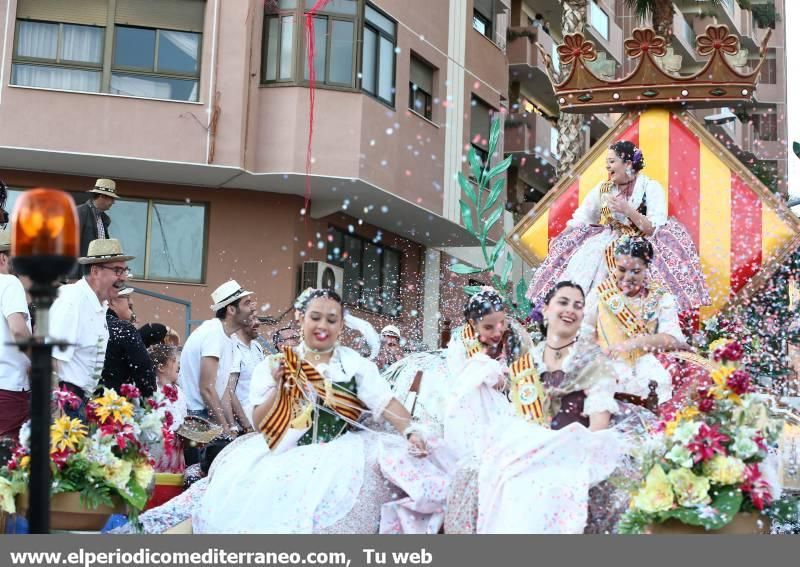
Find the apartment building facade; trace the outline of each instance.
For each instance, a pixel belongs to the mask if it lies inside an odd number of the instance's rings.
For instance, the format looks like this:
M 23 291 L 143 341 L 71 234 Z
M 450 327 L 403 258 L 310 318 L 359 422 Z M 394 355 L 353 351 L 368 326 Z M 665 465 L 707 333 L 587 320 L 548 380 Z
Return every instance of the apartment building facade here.
M 741 38 L 742 51 L 735 62 L 741 69 L 752 69 L 758 60 L 760 46 L 766 32 L 764 7 L 771 4 L 779 15 L 768 44 L 768 57 L 762 72 L 754 103 L 745 107 L 696 111 L 698 117 L 706 120 L 707 127 L 720 139 L 773 190 L 787 194 L 786 52 L 785 41 L 784 0 L 756 0 L 751 3 L 760 14 L 741 9 L 737 0 L 724 0 L 717 8 L 692 0 L 674 1 L 675 10 L 670 47 L 664 64 L 674 73 L 691 73 L 702 67 L 703 59 L 695 52 L 695 38 L 710 24 L 724 24 Z M 557 156 L 557 126 L 558 110 L 546 72 L 546 62 L 536 43 L 557 62 L 555 47 L 562 41 L 561 0 L 513 0 L 511 4 L 507 50 L 509 63 L 509 121 L 506 133 L 506 149 L 516 157 L 510 176 L 509 198 L 519 213 L 527 211 L 553 186 Z M 625 58 L 623 43 L 633 29 L 643 24 L 626 6 L 624 0 L 587 0 L 585 36 L 594 42 L 598 52 L 598 59 L 590 65 L 596 74 L 610 79 L 618 78 L 632 70 L 632 62 Z M 584 119 L 585 147 L 589 147 L 602 136 L 615 121 L 619 115 L 586 115 Z
M 436 347 L 443 320 L 458 320 L 465 277 L 450 274 L 447 266 L 462 248 L 476 244 L 461 224 L 457 177 L 470 146 L 485 154 L 491 116 L 506 106 L 509 74 L 504 49 L 510 0 L 330 0 L 319 13 L 308 15 L 316 0 L 0 0 L 0 28 L 3 32 L 0 67 L 0 176 L 11 189 L 11 204 L 26 188 L 41 187 L 63 188 L 81 202 L 97 177 L 115 178 L 120 197 L 111 210 L 111 231 L 137 259 L 131 263 L 136 287 L 172 297 L 182 304 L 139 294 L 134 301 L 140 321 L 159 321 L 183 330 L 189 302 L 192 320 L 211 317 L 209 292 L 230 277 L 257 293 L 262 315 L 274 318 L 278 327 L 291 319 L 290 305 L 304 279 L 315 279 L 307 261 L 322 273 L 327 264 L 342 270 L 344 298 L 352 310 L 380 327 L 390 322 L 401 327 L 410 339 Z M 311 110 L 307 31 L 314 37 L 313 136 L 310 141 Z

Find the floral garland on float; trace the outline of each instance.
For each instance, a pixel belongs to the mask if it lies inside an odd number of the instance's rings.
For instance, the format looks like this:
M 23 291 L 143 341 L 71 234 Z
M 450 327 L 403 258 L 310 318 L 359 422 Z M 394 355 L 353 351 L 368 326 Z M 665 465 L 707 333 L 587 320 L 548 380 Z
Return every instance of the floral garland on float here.
M 660 424 L 642 459 L 645 481 L 632 495 L 630 507 L 621 520 L 617 531 L 628 534 L 691 531 L 743 530 L 749 532 L 769 532 L 770 519 L 784 522 L 797 513 L 797 499 L 780 498 L 775 451 L 784 422 L 770 414 L 769 396 L 755 392 L 750 374 L 739 366 L 744 351 L 739 343 L 721 338 L 711 344 L 709 349 L 718 367 L 712 372 L 710 385 L 697 387 L 685 406 Z
M 79 408 L 80 399 L 64 388 L 53 392 L 55 418 L 51 426 L 51 527 L 55 529 L 100 529 L 111 514 L 127 512 L 128 519 L 134 526 L 138 525 L 138 515 L 144 508 L 152 491 L 155 476 L 151 454 L 163 450 L 163 441 L 173 434 L 169 429 L 172 421 L 165 395 L 159 392 L 144 400 L 136 387 L 126 384 L 120 387 L 120 394 L 112 389 L 104 389 L 102 394 L 88 401 L 85 421 L 67 416 L 64 410 Z M 11 458 L 0 470 L 0 511 L 10 514 L 26 512 L 30 457 L 30 422 L 23 426 Z

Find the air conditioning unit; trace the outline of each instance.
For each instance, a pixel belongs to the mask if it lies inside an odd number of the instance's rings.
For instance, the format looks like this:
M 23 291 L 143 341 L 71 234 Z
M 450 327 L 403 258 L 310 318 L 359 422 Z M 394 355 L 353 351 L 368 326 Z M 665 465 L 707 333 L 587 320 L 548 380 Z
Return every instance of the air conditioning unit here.
M 344 272 L 342 268 L 324 262 L 316 261 L 309 261 L 303 263 L 301 278 L 301 291 L 310 287 L 317 288 L 326 288 L 334 290 L 341 295 L 343 288 L 343 282 Z

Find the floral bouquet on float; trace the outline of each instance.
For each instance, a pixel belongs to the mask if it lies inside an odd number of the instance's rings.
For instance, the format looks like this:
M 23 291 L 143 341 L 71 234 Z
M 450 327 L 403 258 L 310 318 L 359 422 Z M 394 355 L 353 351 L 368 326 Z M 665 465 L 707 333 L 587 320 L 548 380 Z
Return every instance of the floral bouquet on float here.
M 102 394 L 90 400 L 86 406 L 86 422 L 71 418 L 64 413 L 65 408 L 78 408 L 80 400 L 66 389 L 56 390 L 53 396 L 56 413 L 50 432 L 51 444 L 50 448 L 52 483 L 51 498 L 64 493 L 78 493 L 82 509 L 91 510 L 106 507 L 115 511 L 125 506 L 129 520 L 136 526 L 139 513 L 146 505 L 154 480 L 154 471 L 150 452 L 163 442 L 163 430 L 168 419 L 162 410 L 163 402 L 156 398 L 143 400 L 137 388 L 124 384 L 118 392 L 105 388 Z M 7 464 L 0 469 L 0 510 L 12 514 L 24 503 L 28 487 L 30 457 L 30 423 L 26 423 L 20 432 L 19 443 Z
M 719 339 L 711 345 L 710 353 L 719 366 L 711 373 L 711 384 L 696 388 L 686 405 L 667 420 L 661 422 L 653 440 L 645 450 L 643 461 L 644 483 L 633 493 L 629 510 L 624 515 L 618 527 L 619 533 L 644 533 L 653 525 L 677 522 L 684 525 L 700 527 L 708 531 L 721 529 L 731 523 L 739 512 L 751 512 L 762 525 L 767 516 L 778 511 L 777 463 L 770 453 L 777 445 L 783 422 L 771 416 L 766 395 L 755 393 L 750 375 L 739 366 L 744 351 L 738 343 Z

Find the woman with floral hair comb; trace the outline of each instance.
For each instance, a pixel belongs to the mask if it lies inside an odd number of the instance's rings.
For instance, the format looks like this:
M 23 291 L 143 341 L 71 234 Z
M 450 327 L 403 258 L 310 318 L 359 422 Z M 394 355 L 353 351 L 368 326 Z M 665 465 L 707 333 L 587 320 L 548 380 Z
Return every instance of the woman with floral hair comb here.
M 568 280 L 579 284 L 588 295 L 613 271 L 613 252 L 616 240 L 623 236 L 644 237 L 652 243 L 655 253 L 650 270 L 655 279 L 661 282 L 677 300 L 680 311 L 688 311 L 711 303 L 695 245 L 683 225 L 668 216 L 666 191 L 658 182 L 641 173 L 646 164 L 642 151 L 630 141 L 618 141 L 610 146 L 606 160 L 606 168 L 609 178 L 592 189 L 575 212 L 562 233 L 552 241 L 548 256 L 535 272 L 527 295 L 533 303 L 540 302 L 546 293 L 559 281 Z

